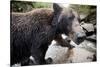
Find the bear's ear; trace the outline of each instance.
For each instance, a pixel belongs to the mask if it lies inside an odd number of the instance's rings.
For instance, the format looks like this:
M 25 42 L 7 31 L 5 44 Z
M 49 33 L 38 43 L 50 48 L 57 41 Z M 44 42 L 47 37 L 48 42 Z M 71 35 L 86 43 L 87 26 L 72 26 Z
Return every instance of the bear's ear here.
M 61 15 L 63 15 L 61 13 L 62 9 L 61 5 L 57 4 L 58 3 L 53 3 L 54 16 L 52 21 L 52 25 L 55 26 L 59 23 L 62 17 Z
M 58 3 L 53 3 L 53 9 L 55 13 L 57 13 L 61 11 L 62 9 L 61 5 L 57 4 Z

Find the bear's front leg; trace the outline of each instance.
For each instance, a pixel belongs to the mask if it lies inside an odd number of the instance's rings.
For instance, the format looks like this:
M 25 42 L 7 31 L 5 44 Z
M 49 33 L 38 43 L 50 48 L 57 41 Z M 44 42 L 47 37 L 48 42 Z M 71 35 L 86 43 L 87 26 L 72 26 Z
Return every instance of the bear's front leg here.
M 48 64 L 47 60 L 45 60 L 45 55 L 48 48 L 48 44 L 41 44 L 41 46 L 37 47 L 32 47 L 31 52 L 32 57 L 34 57 L 35 61 L 35 65 L 39 65 Z

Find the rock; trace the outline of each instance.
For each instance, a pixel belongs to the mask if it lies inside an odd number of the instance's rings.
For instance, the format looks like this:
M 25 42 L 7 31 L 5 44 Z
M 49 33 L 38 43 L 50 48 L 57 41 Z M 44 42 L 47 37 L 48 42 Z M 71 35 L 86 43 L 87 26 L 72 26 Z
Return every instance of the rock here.
M 96 43 L 96 35 L 94 34 L 85 38 L 87 39 L 85 40 L 91 41 Z
M 72 58 L 72 62 L 76 63 L 77 61 L 77 63 L 84 62 L 90 62 L 94 59 L 93 58 L 94 53 L 84 49 L 80 48 L 75 48 L 73 49 L 74 53 L 74 54 Z
M 93 58 L 94 60 L 94 55 L 96 50 L 95 48 L 92 52 L 91 49 L 92 51 L 92 48 L 90 48 L 91 50 L 86 50 L 89 48 L 82 47 L 84 46 L 82 44 L 78 45 L 74 44 L 75 46 L 75 48 L 71 49 L 69 49 L 66 47 L 57 46 L 57 45 L 56 41 L 55 43 L 53 43 L 50 45 L 45 57 L 46 58 L 51 57 L 53 60 L 53 64 L 57 64 L 66 63 L 71 63 L 84 62 L 92 62 Z M 86 42 L 83 44 L 87 44 L 88 46 L 87 47 L 91 46 L 90 43 L 91 42 Z
M 85 49 L 91 52 L 94 52 L 95 54 L 96 50 L 96 44 L 97 43 L 86 40 L 83 40 L 85 41 L 81 43 L 78 47 L 84 48 Z
M 89 23 L 83 23 L 81 26 L 89 32 L 94 31 L 94 27 L 93 24 Z
M 91 24 L 96 25 L 96 10 L 93 11 L 89 13 L 91 14 L 89 14 L 84 18 L 81 19 L 81 21 L 84 21 L 86 23 L 93 23 Z
M 87 36 L 90 36 L 94 34 L 95 32 L 96 34 L 95 30 L 96 31 L 93 24 L 89 23 L 86 23 L 82 22 L 81 25 L 85 32 Z
M 80 19 L 84 19 L 87 15 L 83 14 L 80 14 Z

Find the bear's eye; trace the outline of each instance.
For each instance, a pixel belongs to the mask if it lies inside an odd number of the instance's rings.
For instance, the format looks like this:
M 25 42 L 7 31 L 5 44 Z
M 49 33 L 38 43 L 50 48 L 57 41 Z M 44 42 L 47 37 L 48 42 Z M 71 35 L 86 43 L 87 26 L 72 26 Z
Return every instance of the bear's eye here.
M 71 20 L 72 20 L 76 17 L 73 15 L 69 17 L 67 18 Z

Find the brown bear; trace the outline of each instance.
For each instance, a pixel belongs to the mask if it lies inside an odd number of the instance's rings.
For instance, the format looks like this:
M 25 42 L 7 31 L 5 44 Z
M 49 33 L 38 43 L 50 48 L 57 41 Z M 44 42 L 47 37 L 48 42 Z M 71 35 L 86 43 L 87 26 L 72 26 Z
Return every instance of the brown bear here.
M 68 9 L 68 11 L 66 8 L 64 9 L 59 5 L 55 3 L 53 5 L 53 10 L 44 8 L 35 9 L 29 12 L 23 13 L 11 13 L 11 14 L 10 33 L 11 41 L 10 39 L 11 45 L 11 65 L 15 64 L 16 63 L 22 63 L 22 65 L 26 65 L 22 62 L 24 61 L 26 62 L 27 58 L 28 60 L 30 56 L 34 57 L 35 62 L 32 64 L 46 64 L 46 62 L 44 58 L 49 45 L 50 45 L 51 41 L 55 39 L 55 40 L 60 41 L 62 47 L 63 46 L 72 47 L 71 45 L 65 44 L 68 42 L 63 41 L 62 37 L 61 39 L 61 34 L 65 34 L 71 37 L 76 43 L 80 43 L 83 39 L 85 36 L 85 35 L 79 24 L 79 20 L 77 19 L 79 19 L 78 15 L 71 10 Z M 77 29 L 79 30 L 76 30 Z

